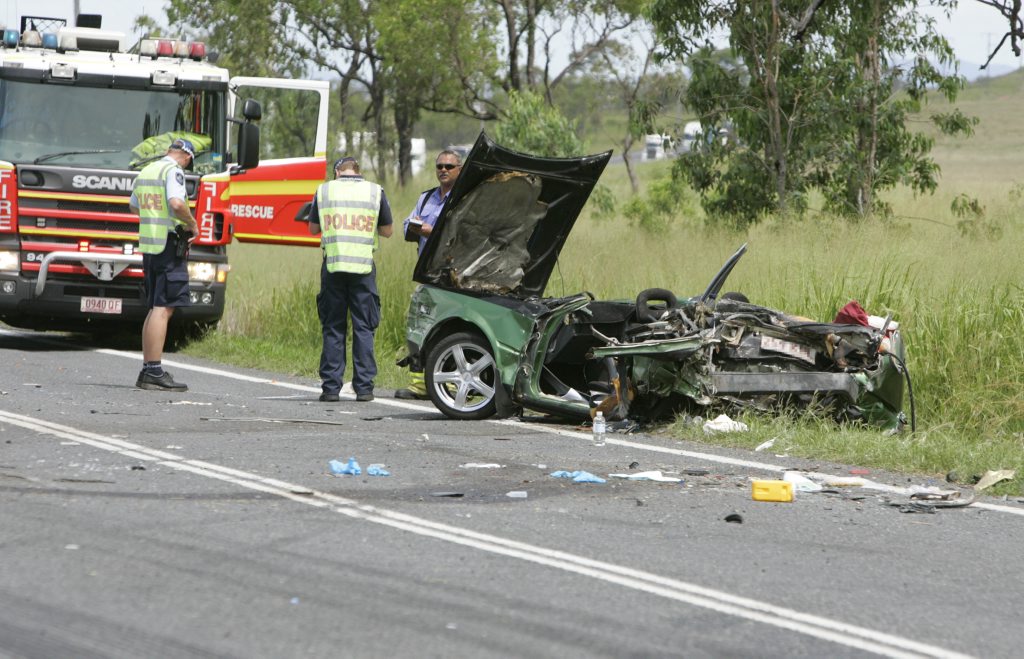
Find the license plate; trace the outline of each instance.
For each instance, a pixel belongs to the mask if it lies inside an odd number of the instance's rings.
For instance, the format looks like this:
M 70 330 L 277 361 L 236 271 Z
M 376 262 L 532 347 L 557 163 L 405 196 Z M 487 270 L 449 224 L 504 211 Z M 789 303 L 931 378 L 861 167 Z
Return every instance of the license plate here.
M 81 304 L 80 311 L 86 313 L 117 314 L 122 314 L 122 299 L 118 298 L 84 297 L 81 300 Z
M 761 340 L 761 349 L 781 353 L 805 361 L 811 364 L 815 363 L 816 354 L 815 350 L 806 346 L 767 335 L 762 335 Z

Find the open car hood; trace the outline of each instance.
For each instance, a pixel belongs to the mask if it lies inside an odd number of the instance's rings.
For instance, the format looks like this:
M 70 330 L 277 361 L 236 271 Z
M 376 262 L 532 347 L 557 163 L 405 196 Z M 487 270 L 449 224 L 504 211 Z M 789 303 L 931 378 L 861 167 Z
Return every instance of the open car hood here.
M 523 298 L 539 296 L 543 293 L 560 251 L 579 214 L 610 158 L 611 152 L 576 158 L 545 158 L 511 151 L 498 145 L 481 133 L 467 159 L 418 260 L 413 277 L 415 281 L 457 291 L 507 295 Z

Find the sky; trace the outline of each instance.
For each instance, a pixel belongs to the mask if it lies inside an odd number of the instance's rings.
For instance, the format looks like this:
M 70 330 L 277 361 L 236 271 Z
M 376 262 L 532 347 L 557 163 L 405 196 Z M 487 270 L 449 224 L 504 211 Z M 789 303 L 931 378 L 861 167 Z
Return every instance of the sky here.
M 938 21 L 940 32 L 947 37 L 961 61 L 961 72 L 972 80 L 980 74 L 978 68 L 1005 32 L 1004 20 L 998 13 L 974 0 L 960 0 L 958 9 L 949 20 L 936 11 L 931 11 Z M 78 0 L 81 12 L 104 14 L 104 28 L 122 31 L 129 34 L 129 43 L 133 43 L 142 35 L 130 34 L 135 16 L 144 13 L 159 19 L 163 19 L 166 0 Z M 0 0 L 0 24 L 18 26 L 18 17 L 24 14 L 70 18 L 75 4 L 74 0 Z M 1020 68 L 1022 60 L 1014 56 L 1007 42 L 993 61 L 991 73 L 996 75 Z

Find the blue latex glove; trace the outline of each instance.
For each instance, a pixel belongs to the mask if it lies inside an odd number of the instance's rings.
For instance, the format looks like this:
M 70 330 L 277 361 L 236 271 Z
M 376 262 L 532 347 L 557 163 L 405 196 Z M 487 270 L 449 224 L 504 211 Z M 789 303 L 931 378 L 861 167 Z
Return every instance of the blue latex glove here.
M 569 472 L 564 470 L 560 470 L 551 473 L 550 476 L 558 478 L 570 478 L 575 482 L 602 483 L 606 483 L 607 481 L 588 472 L 580 470 Z
M 329 461 L 329 465 L 333 474 L 339 475 L 360 475 L 363 471 L 354 457 L 351 457 L 347 463 L 343 463 L 338 460 L 333 460 Z
M 370 464 L 367 469 L 367 475 L 374 476 L 390 476 L 390 472 L 388 470 L 384 469 L 384 465 L 380 464 Z

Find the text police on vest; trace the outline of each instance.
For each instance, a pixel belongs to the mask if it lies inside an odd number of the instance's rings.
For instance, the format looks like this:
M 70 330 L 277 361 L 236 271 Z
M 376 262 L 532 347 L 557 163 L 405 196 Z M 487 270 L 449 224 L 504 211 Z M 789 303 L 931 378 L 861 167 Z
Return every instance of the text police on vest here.
M 358 215 L 350 217 L 346 214 L 328 214 L 323 217 L 324 229 L 329 228 L 345 230 L 366 231 L 372 231 L 376 222 L 376 218 L 363 215 Z

